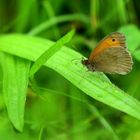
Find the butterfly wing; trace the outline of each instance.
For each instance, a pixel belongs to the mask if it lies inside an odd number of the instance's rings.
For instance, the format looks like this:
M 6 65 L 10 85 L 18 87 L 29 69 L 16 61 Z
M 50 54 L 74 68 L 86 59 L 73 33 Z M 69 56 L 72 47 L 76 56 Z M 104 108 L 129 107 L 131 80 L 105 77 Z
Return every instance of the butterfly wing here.
M 106 49 L 92 60 L 92 64 L 96 71 L 101 71 L 105 73 L 115 74 L 116 73 L 124 75 L 130 72 L 132 68 L 132 64 L 133 64 L 131 56 L 127 49 L 128 48 L 123 47 L 119 46 L 121 47 L 114 47 L 108 48 Z
M 92 52 L 90 55 L 89 60 L 90 61 L 91 61 L 97 56 L 101 54 L 99 53 L 101 53 L 108 48 L 112 48 L 112 46 L 114 47 L 118 47 L 120 46 L 125 48 L 126 46 L 125 40 L 126 40 L 124 35 L 122 33 L 116 32 L 114 32 L 108 35 L 104 38 L 103 38 Z

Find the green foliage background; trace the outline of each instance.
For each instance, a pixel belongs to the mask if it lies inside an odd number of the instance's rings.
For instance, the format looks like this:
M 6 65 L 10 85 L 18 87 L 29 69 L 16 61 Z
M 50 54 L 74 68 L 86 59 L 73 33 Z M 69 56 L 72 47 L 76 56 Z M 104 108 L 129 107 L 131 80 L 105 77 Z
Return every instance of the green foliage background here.
M 140 14 L 139 1 L 135 0 L 117 0 L 113 1 L 107 0 L 88 0 L 90 1 L 74 0 L 69 1 L 63 0 L 10 0 L 0 0 L 0 70 L 1 74 L 0 81 L 0 139 L 15 140 L 21 139 L 26 140 L 86 140 L 139 140 L 140 138 L 140 85 L 140 65 L 140 39 L 139 20 Z M 126 35 L 127 43 L 128 48 L 132 54 L 134 63 L 132 72 L 125 76 L 115 75 L 107 75 L 97 72 L 87 72 L 87 69 L 80 63 L 83 56 L 88 57 L 91 51 L 104 36 L 115 31 L 120 31 Z M 68 32 L 73 28 L 77 29 L 73 37 L 73 30 Z M 38 70 L 35 74 L 34 69 Z M 34 75 L 33 78 L 29 74 Z

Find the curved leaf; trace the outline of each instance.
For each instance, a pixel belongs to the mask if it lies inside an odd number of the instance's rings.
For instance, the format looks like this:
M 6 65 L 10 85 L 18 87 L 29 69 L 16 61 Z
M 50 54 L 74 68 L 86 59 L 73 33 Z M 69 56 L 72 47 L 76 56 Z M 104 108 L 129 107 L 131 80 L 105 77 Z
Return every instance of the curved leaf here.
M 140 102 L 138 101 L 134 98 L 125 93 L 120 89 L 111 83 L 108 79 L 103 73 L 91 72 L 86 72 L 86 67 L 85 69 L 81 63 L 81 61 L 82 55 L 68 48 L 64 47 L 49 59 L 45 65 L 46 66 L 54 70 L 63 76 L 77 87 L 80 89 L 92 98 L 93 98 L 103 103 L 122 111 L 138 119 L 140 119 Z M 27 36 L 25 35 L 14 34 L 10 35 L 0 36 L 0 42 L 1 50 L 17 56 L 18 56 L 34 61 L 53 44 L 53 42 L 45 39 L 43 39 L 36 37 Z M 74 59 L 78 59 L 77 60 L 76 64 L 73 60 Z
M 14 56 L 9 54 L 0 52 L 0 56 L 3 70 L 3 93 L 9 117 L 12 123 L 15 127 L 17 130 L 22 131 L 24 123 L 24 112 L 26 97 L 28 82 L 28 77 L 29 71 L 30 61 Z

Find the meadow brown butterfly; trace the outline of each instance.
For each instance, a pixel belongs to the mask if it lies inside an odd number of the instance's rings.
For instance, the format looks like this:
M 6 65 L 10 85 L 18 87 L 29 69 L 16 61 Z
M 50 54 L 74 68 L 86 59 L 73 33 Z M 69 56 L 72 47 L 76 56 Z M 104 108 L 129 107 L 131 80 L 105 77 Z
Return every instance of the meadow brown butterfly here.
M 94 50 L 91 53 L 88 59 L 86 60 L 82 60 L 82 64 L 86 66 L 90 71 L 98 71 L 111 74 L 120 74 L 124 75 L 129 73 L 132 69 L 133 62 L 132 59 L 131 54 L 128 52 L 125 41 L 126 40 L 124 35 L 121 33 L 117 32 L 113 32 L 101 40 Z

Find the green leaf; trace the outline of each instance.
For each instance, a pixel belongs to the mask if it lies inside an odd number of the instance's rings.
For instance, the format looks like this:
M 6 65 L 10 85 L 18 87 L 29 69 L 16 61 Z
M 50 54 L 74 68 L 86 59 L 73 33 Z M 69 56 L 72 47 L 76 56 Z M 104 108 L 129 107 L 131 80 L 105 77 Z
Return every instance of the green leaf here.
M 115 140 L 119 140 L 118 136 L 117 136 L 112 128 L 105 118 L 101 115 L 97 108 L 88 102 L 86 98 L 80 98 L 75 95 L 76 94 L 72 95 L 61 92 L 50 89 L 44 88 L 39 87 L 34 80 L 32 83 L 32 88 L 42 99 L 47 101 L 48 99 L 48 94 L 60 95 L 65 96 L 78 101 L 83 103 L 88 106 L 88 108 L 90 111 L 91 112 L 98 117 L 98 118 L 101 123 L 108 131 L 113 136 Z
M 135 58 L 139 61 L 140 61 L 140 50 L 138 50 L 133 53 L 133 54 Z
M 9 54 L 0 52 L 0 56 L 3 70 L 3 92 L 6 105 L 8 113 L 8 115 L 12 123 L 17 130 L 22 131 L 24 123 L 24 112 L 26 97 L 28 82 L 28 77 L 29 71 L 30 61 L 14 56 Z
M 130 49 L 132 53 L 136 60 L 137 59 L 139 62 L 140 60 L 140 48 L 139 50 L 140 44 L 140 30 L 136 27 L 138 26 L 132 25 L 129 25 L 122 27 L 118 30 L 122 32 L 126 35 L 126 36 L 128 48 Z
M 40 67 L 51 57 L 59 50 L 60 50 L 60 48 L 71 40 L 74 34 L 75 30 L 74 29 L 72 30 L 65 35 L 61 38 L 47 50 L 38 58 L 31 68 L 30 73 L 30 77 L 32 77 L 35 73 L 36 71 L 37 73 L 37 69 L 38 71 Z
M 34 28 L 28 33 L 31 35 L 36 35 L 45 30 L 59 23 L 62 23 L 70 21 L 80 21 L 86 24 L 87 25 L 89 25 L 88 19 L 86 15 L 80 14 L 67 14 L 65 15 L 57 16 L 50 19 L 46 21 L 41 23 L 41 24 Z
M 134 53 L 136 49 L 140 46 L 140 32 L 137 26 L 133 25 L 126 25 L 128 26 L 124 26 L 119 29 L 119 31 L 125 34 L 126 36 L 126 40 L 128 48 L 130 49 L 132 53 Z
M 62 47 L 58 52 L 49 59 L 45 65 L 46 66 L 54 70 L 60 74 L 68 80 L 74 85 L 91 97 L 105 104 L 122 111 L 138 119 L 140 119 L 140 102 L 134 98 L 127 94 L 110 82 L 108 78 L 102 73 L 94 72 L 87 72 L 87 70 L 81 63 L 81 59 L 83 56 L 77 52 L 66 47 Z M 43 53 L 47 50 L 45 49 L 48 48 L 54 44 L 53 42 L 48 40 L 30 36 L 15 34 L 10 35 L 1 36 L 0 39 L 0 48 L 1 50 L 17 56 L 21 57 L 34 61 Z M 77 59 L 77 62 L 72 61 L 73 59 Z

